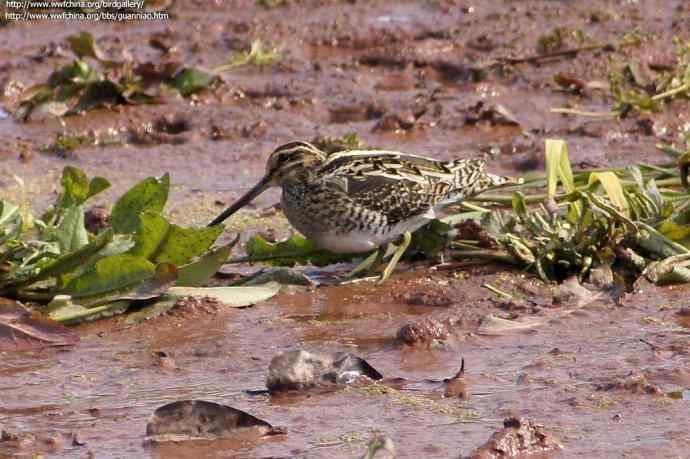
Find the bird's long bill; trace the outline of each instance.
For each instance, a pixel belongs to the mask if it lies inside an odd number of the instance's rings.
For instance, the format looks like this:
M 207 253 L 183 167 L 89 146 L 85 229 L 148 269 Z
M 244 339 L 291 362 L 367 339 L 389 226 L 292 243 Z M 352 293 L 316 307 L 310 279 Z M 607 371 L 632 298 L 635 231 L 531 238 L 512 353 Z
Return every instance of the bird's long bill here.
M 214 226 L 222 222 L 246 205 L 263 192 L 270 187 L 271 176 L 267 174 L 251 189 L 240 198 L 233 204 L 225 210 L 208 224 L 209 227 Z

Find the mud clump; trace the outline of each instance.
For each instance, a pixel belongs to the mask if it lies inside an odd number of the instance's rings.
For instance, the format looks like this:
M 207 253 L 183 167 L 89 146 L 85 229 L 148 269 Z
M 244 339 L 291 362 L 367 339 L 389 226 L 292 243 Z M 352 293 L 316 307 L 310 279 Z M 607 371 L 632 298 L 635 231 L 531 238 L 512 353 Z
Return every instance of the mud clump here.
M 271 393 L 295 390 L 299 391 L 311 388 L 353 383 L 362 379 L 370 381 L 383 379 L 382 375 L 364 360 L 352 354 L 319 354 L 301 350 L 285 352 L 273 358 L 269 366 L 266 385 Z
M 108 208 L 101 206 L 95 206 L 85 212 L 84 216 L 86 229 L 91 233 L 98 234 L 101 230 L 105 229 L 109 226 L 110 214 Z
M 454 337 L 453 328 L 462 325 L 460 320 L 448 318 L 443 320 L 424 318 L 424 319 L 402 326 L 397 334 L 397 339 L 405 344 L 414 345 L 425 345 L 429 346 L 442 345 L 447 341 Z
M 634 372 L 627 376 L 619 380 L 615 380 L 602 383 L 596 385 L 596 390 L 603 391 L 628 391 L 634 394 L 645 394 L 659 396 L 663 396 L 664 392 L 657 386 L 650 383 L 649 382 L 644 374 L 638 372 Z
M 542 425 L 535 424 L 531 420 L 524 418 L 505 418 L 504 423 L 504 428 L 494 433 L 485 444 L 471 453 L 466 459 L 489 459 L 511 457 L 520 457 L 562 449 L 563 447 L 559 440 L 544 431 Z

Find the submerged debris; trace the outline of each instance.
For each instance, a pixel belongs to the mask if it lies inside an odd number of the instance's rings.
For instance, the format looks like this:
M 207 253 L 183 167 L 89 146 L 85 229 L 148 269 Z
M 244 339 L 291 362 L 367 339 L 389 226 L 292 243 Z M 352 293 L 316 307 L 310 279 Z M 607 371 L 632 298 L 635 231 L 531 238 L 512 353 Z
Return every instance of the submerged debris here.
M 264 420 L 255 417 L 245 412 L 232 407 L 202 400 L 186 400 L 171 403 L 158 408 L 147 424 L 146 430 L 147 440 L 156 442 L 230 438 L 240 438 L 244 440 L 257 439 L 268 435 L 283 434 L 287 431 L 282 428 L 276 428 Z
M 520 457 L 562 449 L 563 447 L 559 440 L 544 431 L 542 425 L 535 424 L 531 420 L 524 418 L 506 418 L 504 422 L 504 428 L 494 433 L 486 443 L 471 453 L 466 459 L 493 459 L 511 457 Z
M 364 380 L 379 380 L 383 378 L 381 374 L 364 360 L 352 354 L 317 354 L 302 350 L 286 352 L 273 358 L 270 364 L 266 384 L 267 388 L 272 392 L 291 390 L 303 390 L 320 386 L 349 384 L 357 381 L 364 376 Z

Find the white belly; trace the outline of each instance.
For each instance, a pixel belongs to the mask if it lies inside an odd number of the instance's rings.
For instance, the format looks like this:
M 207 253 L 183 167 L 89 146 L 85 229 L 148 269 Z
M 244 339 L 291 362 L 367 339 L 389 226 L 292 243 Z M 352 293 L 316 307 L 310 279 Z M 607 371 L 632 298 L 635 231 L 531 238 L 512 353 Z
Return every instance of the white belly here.
M 402 222 L 396 225 L 389 231 L 382 234 L 375 234 L 370 232 L 360 231 L 356 231 L 340 234 L 336 231 L 330 231 L 317 234 L 305 235 L 308 239 L 311 239 L 318 247 L 338 253 L 357 253 L 368 252 L 373 250 L 395 240 L 407 231 L 412 232 L 418 229 L 436 216 L 432 209 L 424 214 L 420 215 L 413 219 Z

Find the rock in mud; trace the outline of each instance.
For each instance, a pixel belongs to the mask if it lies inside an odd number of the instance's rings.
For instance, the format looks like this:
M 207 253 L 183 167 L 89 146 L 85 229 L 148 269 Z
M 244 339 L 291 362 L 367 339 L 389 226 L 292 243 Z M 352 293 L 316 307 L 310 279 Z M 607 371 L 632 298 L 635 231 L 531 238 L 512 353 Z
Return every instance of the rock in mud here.
M 446 341 L 451 335 L 448 320 L 440 321 L 436 319 L 425 318 L 413 323 L 404 325 L 397 333 L 397 338 L 406 344 L 415 345 L 427 345 L 440 344 Z
M 275 428 L 267 422 L 235 408 L 211 402 L 200 400 L 185 400 L 175 402 L 159 407 L 154 413 L 147 425 L 146 432 L 148 440 L 157 442 L 228 438 L 257 439 L 263 436 L 286 433 L 284 428 Z
M 96 206 L 87 210 L 84 216 L 86 229 L 90 232 L 96 234 L 109 226 L 110 213 L 107 207 L 101 206 Z
M 363 377 L 373 380 L 379 380 L 383 378 L 381 374 L 364 360 L 352 354 L 318 354 L 300 350 L 286 352 L 273 358 L 270 364 L 266 384 L 270 392 L 277 392 L 289 390 L 303 390 L 315 387 L 339 384 L 349 384 Z
M 542 425 L 534 424 L 531 420 L 524 418 L 506 418 L 504 422 L 504 428 L 494 433 L 484 445 L 478 448 L 469 455 L 466 459 L 491 459 L 513 457 L 521 457 L 562 449 L 563 447 L 559 440 L 544 431 Z

